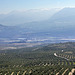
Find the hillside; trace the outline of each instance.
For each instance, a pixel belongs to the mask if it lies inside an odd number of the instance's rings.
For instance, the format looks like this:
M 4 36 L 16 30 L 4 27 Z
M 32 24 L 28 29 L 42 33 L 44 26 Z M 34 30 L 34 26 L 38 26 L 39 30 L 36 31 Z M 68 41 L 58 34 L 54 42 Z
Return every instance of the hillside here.
M 68 75 L 71 71 L 73 75 L 75 72 L 75 50 L 74 46 L 75 48 L 75 43 L 70 42 L 68 43 L 63 43 L 55 44 L 51 44 L 46 46 L 40 47 L 35 47 L 23 48 L 19 49 L 5 50 L 0 50 L 0 74 L 5 75 L 3 74 L 11 75 L 15 74 L 14 75 L 20 74 L 18 75 L 40 75 L 38 74 L 44 75 L 42 74 L 46 75 L 50 75 L 49 74 L 53 75 L 57 75 L 57 74 L 61 75 L 63 74 Z M 62 50 L 62 46 L 63 46 L 65 46 L 65 50 L 64 51 L 64 47 L 63 48 L 63 52 Z M 72 49 L 68 48 L 70 47 L 74 49 Z M 53 49 L 50 48 L 52 47 Z M 57 49 L 58 48 L 60 49 Z
M 71 50 L 75 50 L 75 42 L 65 42 L 67 43 L 63 43 L 51 44 L 46 46 L 39 49 L 38 50 L 50 51 L 51 50 L 58 50 L 60 51 L 65 50 L 63 51 L 69 50 L 67 51 Z

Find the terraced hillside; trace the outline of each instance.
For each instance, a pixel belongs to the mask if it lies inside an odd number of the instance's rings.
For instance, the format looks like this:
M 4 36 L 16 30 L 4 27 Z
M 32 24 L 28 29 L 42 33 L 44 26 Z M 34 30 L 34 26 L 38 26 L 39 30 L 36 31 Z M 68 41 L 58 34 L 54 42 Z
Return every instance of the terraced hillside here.
M 26 48 L 15 50 L 17 49 L 13 50 L 0 50 L 0 75 L 75 75 L 75 52 L 74 48 L 75 43 L 73 43 L 69 42 L 71 43 L 66 43 L 52 44 L 42 47 L 38 47 Z

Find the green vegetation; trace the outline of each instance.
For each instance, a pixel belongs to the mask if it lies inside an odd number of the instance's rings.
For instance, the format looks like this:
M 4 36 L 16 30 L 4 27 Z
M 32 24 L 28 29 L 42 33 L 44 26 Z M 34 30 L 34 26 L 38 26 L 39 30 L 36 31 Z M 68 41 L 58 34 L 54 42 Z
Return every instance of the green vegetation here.
M 47 46 L 41 47 L 36 48 L 36 47 L 31 48 L 27 48 L 12 50 L 0 50 L 0 75 L 68 75 L 69 73 L 69 71 L 70 73 L 72 69 L 75 68 L 75 56 L 74 52 L 75 54 L 74 45 L 75 43 L 61 43 L 57 44 L 52 44 Z M 55 57 L 54 53 L 58 54 Z M 64 45 L 65 47 L 62 46 Z M 67 46 L 70 45 L 69 47 Z M 71 48 L 72 46 L 72 50 Z

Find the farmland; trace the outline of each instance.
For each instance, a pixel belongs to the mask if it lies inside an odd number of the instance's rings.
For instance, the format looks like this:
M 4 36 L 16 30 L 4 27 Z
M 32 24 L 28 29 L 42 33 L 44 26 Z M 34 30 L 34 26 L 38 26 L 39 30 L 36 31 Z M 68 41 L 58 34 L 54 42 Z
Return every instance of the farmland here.
M 70 43 L 63 43 L 55 44 L 51 44 L 41 47 L 31 47 L 19 49 L 5 50 L 0 50 L 0 75 L 69 75 L 67 74 L 71 75 L 70 74 L 74 75 L 75 73 L 75 49 L 74 49 L 75 47 L 75 43 L 68 42 Z

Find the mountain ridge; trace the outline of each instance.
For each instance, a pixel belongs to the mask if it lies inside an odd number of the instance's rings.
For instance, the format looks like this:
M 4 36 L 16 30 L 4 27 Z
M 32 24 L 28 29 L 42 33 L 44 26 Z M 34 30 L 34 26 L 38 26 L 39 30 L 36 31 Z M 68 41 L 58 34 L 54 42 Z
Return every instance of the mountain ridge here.
M 67 14 L 71 16 L 73 14 L 74 14 L 75 10 L 75 8 L 71 9 L 72 8 L 65 8 L 61 10 L 52 17 L 54 18 L 51 18 L 48 20 L 38 22 L 34 22 L 26 23 L 15 26 L 8 26 L 3 29 L 3 33 L 1 30 L 0 32 L 0 36 L 1 38 L 4 37 L 8 38 L 10 35 L 10 39 L 11 37 L 14 38 L 30 38 L 31 36 L 31 38 L 35 37 L 33 38 L 40 37 L 42 36 L 43 37 L 47 36 L 48 37 L 69 37 L 74 38 L 75 36 L 74 32 L 75 32 L 74 26 L 75 28 L 74 24 L 75 24 L 74 20 L 75 16 L 73 16 L 74 18 L 73 19 L 69 18 L 69 20 L 72 20 L 67 22 L 66 20 L 63 20 L 66 18 L 62 19 L 62 17 L 60 15 L 61 13 L 64 18 L 65 16 L 68 21 L 68 18 L 66 15 L 63 15 L 64 12 L 64 14 L 68 12 L 68 11 L 72 11 L 69 13 Z M 61 22 L 60 19 L 57 18 L 60 17 L 61 18 Z M 47 34 L 49 35 L 44 35 Z M 72 14 L 70 13 L 72 12 Z M 35 35 L 34 33 L 35 31 Z M 43 36 L 41 35 L 43 34 Z

